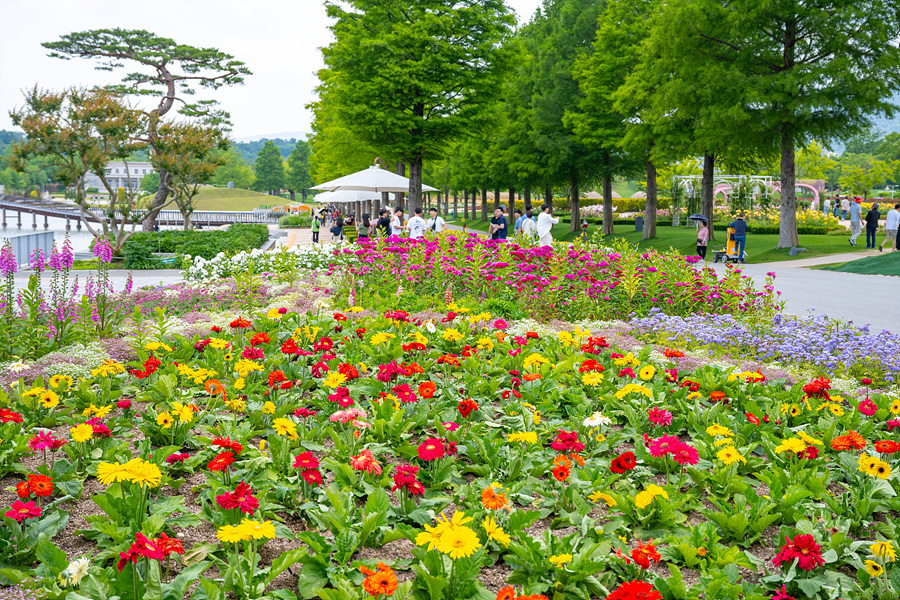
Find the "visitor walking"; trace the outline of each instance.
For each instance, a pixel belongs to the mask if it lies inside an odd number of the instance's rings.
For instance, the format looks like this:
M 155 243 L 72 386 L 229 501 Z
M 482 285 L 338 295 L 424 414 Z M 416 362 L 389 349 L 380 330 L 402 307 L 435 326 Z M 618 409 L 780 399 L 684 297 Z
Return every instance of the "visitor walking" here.
M 887 212 L 885 225 L 886 233 L 886 238 L 879 247 L 879 252 L 883 252 L 883 247 L 885 243 L 895 251 L 898 250 L 898 229 L 900 229 L 900 202 Z
M 344 237 L 343 228 L 344 224 L 344 220 L 340 213 L 335 213 L 335 222 L 334 226 L 330 230 L 333 236 L 332 242 L 335 238 L 339 238 L 340 241 L 343 241 Z
M 374 225 L 371 220 L 369 213 L 363 213 L 361 221 L 361 226 L 359 230 L 359 237 L 368 239 L 373 235 Z
M 875 202 L 865 217 L 866 223 L 867 249 L 874 249 L 876 246 L 876 237 L 880 219 L 879 204 Z
M 494 210 L 494 217 L 492 218 L 489 232 L 492 240 L 507 239 L 507 220 L 503 213 L 502 209 L 499 207 Z
M 354 218 L 351 214 L 344 220 L 343 227 L 343 232 L 345 235 L 347 241 L 352 244 L 356 242 L 358 237 L 358 231 L 356 223 Z
M 848 217 L 849 212 L 851 207 L 849 197 L 844 197 L 841 201 L 840 205 L 841 207 L 841 219 L 845 221 Z
M 519 234 L 522 230 L 524 219 L 524 215 L 522 209 L 516 209 L 514 212 L 515 219 L 514 224 L 514 235 Z
M 319 234 L 321 226 L 320 217 L 317 213 L 313 213 L 312 221 L 311 223 L 312 243 L 317 244 L 319 243 Z
M 522 232 L 525 237 L 532 240 L 537 238 L 537 226 L 533 215 L 533 211 L 531 207 L 527 207 L 525 213 L 525 217 L 522 226 Z
M 706 221 L 700 221 L 700 227 L 697 233 L 697 252 L 700 257 L 705 260 L 708 245 L 709 233 Z
M 414 215 L 407 224 L 407 228 L 410 233 L 410 238 L 416 239 L 423 237 L 427 227 L 426 221 L 422 217 L 422 211 L 421 207 L 416 207 L 414 210 Z
M 823 212 L 826 216 L 829 215 L 831 206 L 831 198 L 827 197 L 824 202 L 823 205 Z
M 542 211 L 538 218 L 536 227 L 540 246 L 551 246 L 553 241 L 552 234 L 552 227 L 559 222 L 559 218 L 555 218 L 551 216 L 552 205 L 544 204 L 541 209 Z
M 429 209 L 430 218 L 426 221 L 426 229 L 433 232 L 440 233 L 444 231 L 446 227 L 446 224 L 443 218 L 439 216 L 438 209 L 433 207 Z
M 739 214 L 734 221 L 727 226 L 729 228 L 734 228 L 735 232 L 734 235 L 734 239 L 738 247 L 739 261 L 745 264 L 744 253 L 747 233 L 747 229 L 743 214 Z
M 391 220 L 389 216 L 389 211 L 386 207 L 379 210 L 379 218 L 376 225 L 376 231 L 379 237 L 388 237 L 391 225 Z
M 394 236 L 401 237 L 404 226 L 404 213 L 402 208 L 398 207 L 395 210 L 394 215 L 390 222 L 391 230 L 391 235 Z
M 856 198 L 849 208 L 849 214 L 851 230 L 851 235 L 849 242 L 851 246 L 857 246 L 856 240 L 861 233 L 861 208 L 860 199 Z M 867 248 L 868 246 L 868 239 L 867 241 Z

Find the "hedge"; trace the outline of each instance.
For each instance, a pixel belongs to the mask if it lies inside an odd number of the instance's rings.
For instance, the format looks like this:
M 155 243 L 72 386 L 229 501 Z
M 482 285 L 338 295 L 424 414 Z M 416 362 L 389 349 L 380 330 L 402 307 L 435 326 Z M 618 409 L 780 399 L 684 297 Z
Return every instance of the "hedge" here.
M 221 252 L 228 254 L 235 254 L 242 251 L 256 249 L 263 245 L 269 239 L 269 230 L 265 224 L 245 224 L 235 223 L 226 230 L 204 230 L 200 231 L 166 230 L 155 232 L 140 232 L 133 235 L 124 246 L 125 268 L 142 269 L 153 268 L 157 263 L 151 254 L 155 252 L 199 256 L 209 260 Z

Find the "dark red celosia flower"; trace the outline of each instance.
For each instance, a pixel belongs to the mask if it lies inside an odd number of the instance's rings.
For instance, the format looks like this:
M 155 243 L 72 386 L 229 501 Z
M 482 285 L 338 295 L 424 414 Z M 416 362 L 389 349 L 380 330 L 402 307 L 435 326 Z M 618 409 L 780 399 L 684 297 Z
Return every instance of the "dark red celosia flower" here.
M 202 340 L 200 340 L 193 345 L 195 351 L 202 353 L 206 350 L 205 349 L 210 342 L 209 338 Z

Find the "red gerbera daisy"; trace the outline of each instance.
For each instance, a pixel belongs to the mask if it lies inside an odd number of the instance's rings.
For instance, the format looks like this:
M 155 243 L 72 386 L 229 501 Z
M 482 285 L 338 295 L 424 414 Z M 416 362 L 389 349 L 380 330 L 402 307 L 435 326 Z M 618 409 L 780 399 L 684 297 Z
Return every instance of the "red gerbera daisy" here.
M 223 450 L 227 450 L 232 452 L 235 454 L 240 454 L 243 449 L 242 444 L 232 440 L 228 436 L 224 437 L 220 436 L 214 439 L 211 443 L 211 445 L 220 447 Z
M 184 554 L 184 550 L 182 541 L 174 538 L 169 538 L 165 533 L 161 533 L 159 538 L 155 539 L 154 543 L 166 557 L 174 553 L 177 554 Z
M 293 463 L 293 468 L 308 469 L 317 469 L 319 466 L 319 460 L 308 450 L 297 455 Z
M 312 485 L 318 485 L 324 482 L 321 473 L 318 469 L 304 469 L 302 472 L 302 476 L 304 480 L 307 484 Z
M 237 318 L 230 323 L 230 327 L 235 329 L 248 328 L 251 326 L 251 322 L 241 317 Z
M 659 564 L 661 556 L 652 543 L 652 539 L 645 544 L 639 543 L 637 547 L 632 550 L 631 557 L 642 569 L 649 569 L 650 561 L 652 560 Z
M 253 514 L 259 506 L 259 501 L 252 495 L 253 491 L 251 486 L 242 481 L 233 492 L 229 492 L 216 496 L 216 500 L 219 506 L 227 510 L 232 509 L 240 509 L 242 513 Z
M 654 590 L 651 584 L 647 582 L 638 580 L 623 583 L 608 596 L 606 600 L 662 600 L 662 596 L 659 592 Z
M 418 455 L 421 460 L 426 461 L 436 460 L 442 458 L 445 454 L 445 449 L 442 440 L 439 438 L 429 438 L 418 447 Z
M 208 468 L 212 471 L 223 471 L 231 464 L 235 461 L 235 455 L 231 452 L 225 451 L 216 456 L 213 460 L 208 463 Z

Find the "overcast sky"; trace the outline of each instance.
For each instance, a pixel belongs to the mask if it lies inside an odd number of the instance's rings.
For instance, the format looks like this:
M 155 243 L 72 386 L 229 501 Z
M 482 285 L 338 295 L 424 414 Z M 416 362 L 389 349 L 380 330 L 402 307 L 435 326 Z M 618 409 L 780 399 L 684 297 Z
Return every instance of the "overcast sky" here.
M 245 62 L 253 74 L 247 78 L 244 86 L 222 89 L 216 94 L 223 108 L 231 113 L 235 138 L 287 132 L 310 132 L 311 114 L 303 107 L 312 100 L 317 80 L 314 73 L 323 66 L 319 48 L 330 43 L 329 23 L 321 0 L 153 0 L 149 2 L 96 0 L 0 0 L 0 129 L 12 129 L 8 111 L 22 102 L 22 90 L 38 84 L 42 87 L 58 89 L 74 85 L 89 86 L 117 81 L 126 71 L 95 71 L 93 61 L 78 59 L 64 61 L 48 57 L 41 43 L 58 40 L 62 34 L 91 29 L 116 27 L 146 30 L 184 44 L 216 47 Z M 542 0 L 506 0 L 523 21 L 528 20 Z

